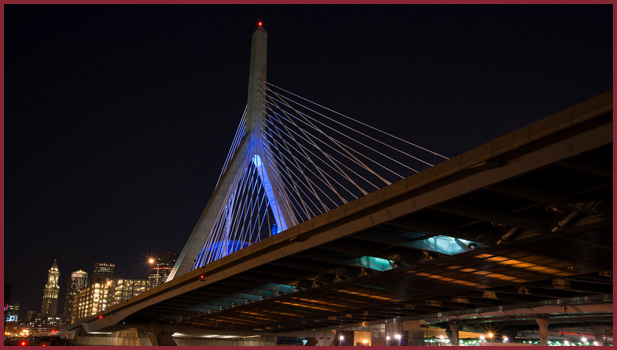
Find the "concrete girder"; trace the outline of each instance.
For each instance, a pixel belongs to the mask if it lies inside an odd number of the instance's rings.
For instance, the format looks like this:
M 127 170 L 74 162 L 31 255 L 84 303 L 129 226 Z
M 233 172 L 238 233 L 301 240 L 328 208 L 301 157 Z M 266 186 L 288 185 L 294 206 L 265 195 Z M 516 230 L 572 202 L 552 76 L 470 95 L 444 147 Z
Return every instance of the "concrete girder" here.
M 426 315 L 426 321 L 453 322 L 463 323 L 467 321 L 479 322 L 477 321 L 483 318 L 487 319 L 508 318 L 532 318 L 543 317 L 547 315 L 553 316 L 565 314 L 563 305 L 548 306 L 526 307 L 508 309 L 504 309 L 492 311 L 486 311 L 470 312 L 469 314 L 455 315 L 449 313 L 445 314 L 441 317 L 435 317 L 435 315 Z M 572 316 L 590 314 L 603 314 L 608 315 L 612 314 L 612 304 L 582 304 L 580 305 L 568 305 L 568 315 Z
M 609 295 L 607 294 L 612 294 L 613 290 L 612 284 L 608 284 L 592 283 L 580 281 L 571 280 L 567 277 L 560 278 L 569 282 L 569 286 L 564 287 L 562 290 L 574 293 L 581 295 L 602 294 Z M 545 281 L 539 282 L 532 282 L 524 285 L 533 289 L 546 289 L 551 290 L 546 293 L 553 293 L 556 288 L 554 283 L 549 282 Z
M 312 272 L 321 273 L 328 269 L 328 268 L 332 266 L 328 263 L 318 262 L 313 260 L 305 259 L 301 258 L 297 256 L 287 257 L 286 258 L 270 262 L 267 264 L 274 266 L 284 266 L 300 270 L 308 271 Z
M 375 240 L 376 242 L 394 244 L 404 246 L 406 242 L 412 242 L 416 240 L 423 240 L 434 236 L 441 235 L 478 242 L 484 244 L 492 244 L 497 240 L 497 236 L 501 229 L 495 228 L 489 230 L 476 228 L 472 229 L 467 229 L 461 226 L 464 222 L 448 222 L 448 220 L 431 220 L 426 218 L 426 214 L 435 210 L 431 209 L 427 209 L 400 219 L 392 220 L 387 226 L 396 227 L 401 234 L 401 239 L 397 240 L 388 240 L 387 236 L 389 232 L 379 227 L 370 229 L 368 232 L 377 232 L 386 234 L 386 237 L 372 237 L 367 234 L 363 235 L 354 235 L 360 238 L 367 240 Z M 424 233 L 416 238 L 404 237 L 405 230 L 412 231 Z
M 524 287 L 529 294 L 521 294 L 516 286 L 508 286 L 493 288 L 490 290 L 494 292 L 499 296 L 502 296 L 505 300 L 520 301 L 520 302 L 531 301 L 526 297 L 529 296 L 535 298 L 540 298 L 547 299 L 545 298 L 557 299 L 583 297 L 588 295 L 589 293 L 554 288 L 551 283 L 551 285 L 544 288 L 525 284 L 520 287 Z
M 584 158 L 579 157 L 579 158 L 567 160 L 559 163 L 559 165 L 565 167 L 579 171 L 591 174 L 608 179 L 612 180 L 613 176 L 613 171 L 610 165 L 604 163 L 594 162 Z
M 561 195 L 545 188 L 533 186 L 528 184 L 518 184 L 509 183 L 505 184 L 499 184 L 486 189 L 495 192 L 544 204 L 553 205 L 557 207 L 591 215 L 612 216 L 612 212 L 610 212 L 606 206 L 602 205 L 602 199 L 593 201 L 574 195 Z
M 482 221 L 499 224 L 508 227 L 515 227 L 524 230 L 529 230 L 537 232 L 549 232 L 552 226 L 549 222 L 545 222 L 539 217 L 531 217 L 517 213 L 504 213 L 490 206 L 475 205 L 470 203 L 461 203 L 454 201 L 432 207 L 432 209 L 452 214 L 463 216 Z
M 324 249 L 339 252 L 376 257 L 384 259 L 395 260 L 405 263 L 416 263 L 424 257 L 424 255 L 404 248 L 388 247 L 388 250 L 379 250 L 372 246 L 368 246 L 364 243 L 356 239 L 350 239 L 331 242 L 321 247 Z

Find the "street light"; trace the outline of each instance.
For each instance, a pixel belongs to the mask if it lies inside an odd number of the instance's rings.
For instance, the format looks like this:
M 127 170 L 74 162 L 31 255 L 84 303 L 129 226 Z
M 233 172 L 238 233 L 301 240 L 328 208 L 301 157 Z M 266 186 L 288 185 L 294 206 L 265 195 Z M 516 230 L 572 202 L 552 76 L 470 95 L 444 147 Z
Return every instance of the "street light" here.
M 342 344 L 344 340 L 344 336 L 342 335 L 340 335 L 339 338 L 339 346 L 342 346 Z

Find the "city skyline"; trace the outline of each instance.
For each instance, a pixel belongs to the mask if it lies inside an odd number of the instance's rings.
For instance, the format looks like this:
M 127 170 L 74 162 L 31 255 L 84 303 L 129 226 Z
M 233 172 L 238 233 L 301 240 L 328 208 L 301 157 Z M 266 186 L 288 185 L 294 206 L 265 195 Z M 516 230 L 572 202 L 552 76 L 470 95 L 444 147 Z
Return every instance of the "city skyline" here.
M 60 287 L 64 287 L 69 273 L 101 260 L 115 263 L 127 278 L 148 273 L 148 257 L 168 250 L 180 252 L 213 189 L 246 100 L 249 37 L 260 19 L 270 34 L 268 76 L 279 85 L 441 153 L 452 156 L 611 88 L 611 14 L 596 6 L 511 6 L 506 9 L 490 6 L 331 7 L 326 15 L 313 6 L 297 8 L 270 6 L 224 7 L 169 7 L 170 11 L 141 6 L 127 7 L 123 13 L 115 13 L 109 5 L 93 9 L 35 6 L 29 9 L 6 6 L 6 48 L 7 204 L 5 267 L 9 269 L 13 300 L 20 302 L 22 312 L 39 309 L 32 296 L 41 294 L 45 271 L 56 257 L 61 273 Z M 21 248 L 27 236 L 34 253 Z M 24 266 L 31 274 L 26 282 Z
M 103 263 L 98 262 L 94 262 L 89 273 L 80 269 L 76 271 L 68 272 L 66 279 L 59 279 L 61 273 L 55 258 L 52 266 L 48 272 L 48 277 L 45 286 L 42 299 L 42 304 L 39 309 L 29 310 L 20 309 L 19 316 L 20 323 L 26 319 L 25 314 L 31 310 L 42 316 L 66 316 L 70 321 L 73 310 L 73 302 L 76 295 L 82 290 L 88 287 L 95 282 L 123 280 L 137 280 L 115 275 L 113 271 L 115 264 L 107 262 Z M 155 287 L 150 280 L 155 273 L 157 269 L 156 265 L 150 264 L 150 271 L 139 280 L 149 283 L 148 289 Z M 175 257 L 174 253 L 168 252 L 157 257 L 153 257 L 148 260 L 159 260 L 171 255 Z M 101 274 L 101 265 L 104 270 L 106 268 L 111 272 L 105 271 Z M 60 286 L 61 281 L 66 281 L 65 287 Z M 166 267 L 167 263 L 160 263 Z M 19 303 L 16 299 L 13 303 Z M 165 275 L 169 275 L 166 270 Z

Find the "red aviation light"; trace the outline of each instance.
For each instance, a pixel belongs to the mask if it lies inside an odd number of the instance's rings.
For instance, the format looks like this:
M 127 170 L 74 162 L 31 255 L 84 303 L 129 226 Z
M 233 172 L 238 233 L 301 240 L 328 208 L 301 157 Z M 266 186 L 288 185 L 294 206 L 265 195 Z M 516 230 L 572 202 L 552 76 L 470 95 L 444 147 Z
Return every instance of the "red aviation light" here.
M 262 27 L 260 26 L 262 26 L 262 22 L 260 22 L 262 21 L 258 22 L 258 26 Z

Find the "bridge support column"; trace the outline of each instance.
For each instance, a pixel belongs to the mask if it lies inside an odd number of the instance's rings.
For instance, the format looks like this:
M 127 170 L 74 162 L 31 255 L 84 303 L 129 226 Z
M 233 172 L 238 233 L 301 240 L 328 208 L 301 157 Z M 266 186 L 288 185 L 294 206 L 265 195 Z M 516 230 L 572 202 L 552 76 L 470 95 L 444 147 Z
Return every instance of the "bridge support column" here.
M 173 332 L 166 330 L 161 329 L 160 327 L 154 326 L 150 326 L 149 329 L 144 330 L 148 336 L 151 342 L 151 346 L 177 346 L 176 342 L 173 340 L 172 336 Z
M 447 334 L 450 341 L 453 346 L 459 346 L 459 334 L 458 332 L 460 328 L 460 324 L 454 323 L 450 323 L 449 325 L 449 329 L 446 330 L 446 334 Z
M 536 318 L 536 322 L 538 323 L 540 330 L 540 345 L 548 346 L 548 331 L 549 319 L 547 318 Z
M 591 327 L 594 333 L 595 339 L 598 343 L 600 347 L 604 345 L 604 339 L 603 335 L 606 328 L 608 328 L 604 325 L 600 324 L 593 324 Z

